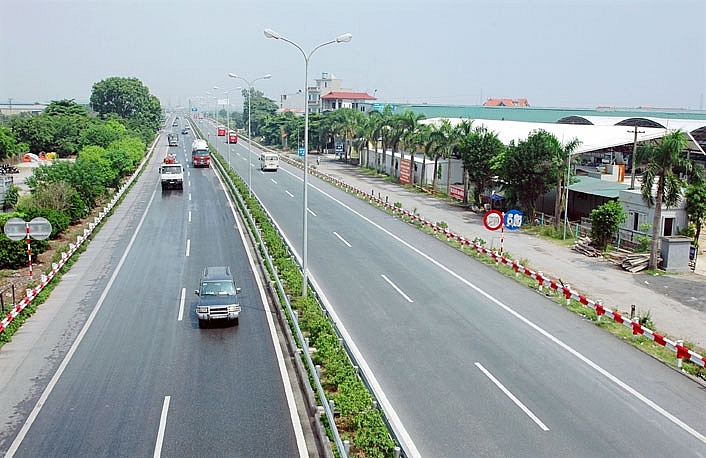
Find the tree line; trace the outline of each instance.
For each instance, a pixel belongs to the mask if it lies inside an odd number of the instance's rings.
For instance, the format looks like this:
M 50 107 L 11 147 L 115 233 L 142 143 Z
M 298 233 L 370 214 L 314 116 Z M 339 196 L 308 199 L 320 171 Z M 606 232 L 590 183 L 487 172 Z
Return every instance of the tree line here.
M 582 142 L 575 138 L 563 143 L 552 134 L 541 129 L 531 132 L 526 139 L 503 144 L 497 134 L 466 119 L 454 125 L 446 118 L 433 123 L 422 122 L 425 116 L 408 111 L 396 114 L 388 104 L 382 111 L 371 111 L 366 114 L 349 107 L 323 113 L 309 113 L 310 150 L 320 152 L 332 148 L 336 142 L 344 143 L 343 160 L 348 161 L 351 156 L 361 157 L 361 165 L 373 168 L 378 172 L 399 180 L 399 169 L 393 166 L 387 155 L 400 159 L 404 153 L 410 155 L 413 165 L 417 154 L 422 158 L 421 179 L 417 184 L 415 173 L 411 174 L 411 184 L 424 188 L 430 177 L 424 177 L 427 159 L 434 162 L 430 188 L 436 193 L 442 172 L 441 162 L 447 161 L 445 194 L 450 195 L 450 159 L 459 158 L 463 164 L 464 202 L 481 207 L 483 195 L 494 189 L 502 189 L 508 206 L 521 209 L 531 223 L 534 219 L 536 201 L 546 193 L 555 190 L 554 229 L 558 232 L 565 203 L 567 185 L 572 183 L 571 168 L 580 155 L 574 153 Z M 673 207 L 685 198 L 689 224 L 685 232 L 697 245 L 701 227 L 706 219 L 706 184 L 702 166 L 687 158 L 684 152 L 688 146 L 688 137 L 683 131 L 674 131 L 659 139 L 640 145 L 635 158 L 635 166 L 644 170 L 641 189 L 642 197 L 648 206 L 656 208 L 652 225 L 650 269 L 658 268 L 659 239 L 662 232 L 661 215 L 662 206 Z M 253 135 L 259 137 L 265 145 L 282 147 L 286 144 L 292 149 L 304 143 L 304 117 L 291 112 L 277 113 L 277 105 L 257 91 L 247 93 L 244 89 L 243 96 L 252 96 Z M 596 233 L 592 235 L 594 245 L 604 249 L 627 216 L 615 201 L 592 216 L 596 223 Z M 247 99 L 243 112 L 232 114 L 247 127 Z
M 11 116 L 0 130 L 0 161 L 19 160 L 24 153 L 42 154 L 55 152 L 58 160 L 48 161 L 33 170 L 33 174 L 25 180 L 30 193 L 20 195 L 19 188 L 12 186 L 6 193 L 0 218 L 0 225 L 4 225 L 9 218 L 18 217 L 27 221 L 38 216 L 48 219 L 52 225 L 50 239 L 55 239 L 71 225 L 79 222 L 120 186 L 121 181 L 132 173 L 145 155 L 147 143 L 152 141 L 161 124 L 163 115 L 159 101 L 135 78 L 112 77 L 93 84 L 90 108 L 67 99 L 51 102 L 40 114 Z M 0 238 L 0 268 L 15 269 L 23 267 L 27 262 L 26 247 L 23 242 L 10 241 L 4 234 Z M 46 240 L 32 243 L 33 252 L 40 253 L 48 247 Z

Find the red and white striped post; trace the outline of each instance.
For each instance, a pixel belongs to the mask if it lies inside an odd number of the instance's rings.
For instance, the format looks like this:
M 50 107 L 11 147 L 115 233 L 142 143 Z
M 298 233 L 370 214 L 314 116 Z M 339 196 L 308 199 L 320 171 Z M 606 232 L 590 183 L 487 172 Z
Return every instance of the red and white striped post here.
M 33 277 L 32 262 L 31 252 L 30 233 L 30 226 L 29 222 L 25 222 L 26 230 L 27 252 L 28 256 L 29 274 L 30 279 L 34 278 Z

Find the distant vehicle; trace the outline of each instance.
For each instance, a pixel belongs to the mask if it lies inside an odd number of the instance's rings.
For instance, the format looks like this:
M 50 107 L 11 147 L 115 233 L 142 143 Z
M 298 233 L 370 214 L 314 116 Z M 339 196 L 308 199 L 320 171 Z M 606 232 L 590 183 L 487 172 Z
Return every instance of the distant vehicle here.
M 178 146 L 178 134 L 174 133 L 170 133 L 169 135 L 168 133 L 168 144 L 170 147 L 174 146 Z
M 192 144 L 192 163 L 193 167 L 209 167 L 210 163 L 210 153 L 207 142 L 202 139 L 195 139 Z
M 279 156 L 274 153 L 263 153 L 260 157 L 260 165 L 261 171 L 273 170 L 277 172 L 279 165 Z
M 236 326 L 239 322 L 239 315 L 241 311 L 241 307 L 238 302 L 237 294 L 241 289 L 236 287 L 229 266 L 205 267 L 199 283 L 199 289 L 195 290 L 195 293 L 199 298 L 196 309 L 199 325 L 201 327 L 208 322 L 215 321 L 225 321 L 234 323 Z
M 182 164 L 176 163 L 166 157 L 164 162 L 159 168 L 161 187 L 163 191 L 167 189 L 183 189 L 183 168 Z
M 236 144 L 238 141 L 238 136 L 237 132 L 233 131 L 230 131 L 228 135 L 228 143 L 232 144 Z
M 189 129 L 188 127 L 184 127 L 181 132 L 184 135 L 188 135 L 189 133 Z
M 224 126 L 218 126 L 217 131 L 217 135 L 220 136 L 225 136 L 226 134 L 226 127 Z
M 172 125 L 174 127 L 180 126 L 179 125 L 178 119 L 175 119 Z

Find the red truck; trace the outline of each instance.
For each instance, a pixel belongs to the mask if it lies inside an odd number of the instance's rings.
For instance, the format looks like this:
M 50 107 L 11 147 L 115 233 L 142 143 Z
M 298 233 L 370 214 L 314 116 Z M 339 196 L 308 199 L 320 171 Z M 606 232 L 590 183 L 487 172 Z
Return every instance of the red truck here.
M 210 153 L 207 142 L 201 139 L 196 139 L 192 144 L 192 161 L 193 167 L 209 167 L 210 163 Z
M 237 132 L 233 131 L 230 131 L 228 135 L 228 143 L 232 144 L 236 144 L 238 141 L 238 136 Z
M 220 136 L 225 136 L 226 134 L 226 127 L 224 126 L 218 126 L 217 131 L 217 135 Z

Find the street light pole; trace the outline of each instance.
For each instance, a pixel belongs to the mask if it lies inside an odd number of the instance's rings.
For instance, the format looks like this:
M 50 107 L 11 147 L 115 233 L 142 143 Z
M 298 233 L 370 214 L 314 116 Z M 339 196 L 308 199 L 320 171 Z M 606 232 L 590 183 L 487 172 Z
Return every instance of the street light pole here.
M 248 173 L 248 195 L 252 196 L 252 176 L 251 172 L 252 166 L 251 162 L 252 148 L 251 113 L 252 83 L 259 80 L 271 78 L 272 74 L 267 74 L 261 77 L 256 78 L 251 81 L 248 80 L 231 72 L 227 74 L 229 77 L 242 80 L 248 85 L 248 152 L 249 150 L 248 159 L 249 164 Z
M 334 39 L 320 44 L 313 48 L 308 56 L 300 45 L 290 40 L 269 28 L 264 30 L 264 35 L 268 38 L 278 39 L 286 42 L 297 48 L 303 54 L 305 61 L 304 109 L 305 117 L 303 169 L 303 239 L 302 264 L 303 283 L 302 281 L 302 297 L 306 297 L 307 293 L 307 285 L 308 281 L 307 264 L 308 239 L 307 234 L 308 178 L 308 120 L 309 116 L 308 101 L 308 71 L 309 61 L 314 52 L 318 49 L 324 46 L 335 43 L 348 42 L 352 39 L 352 34 L 346 33 L 339 36 Z

